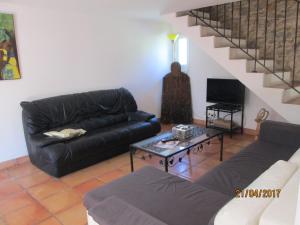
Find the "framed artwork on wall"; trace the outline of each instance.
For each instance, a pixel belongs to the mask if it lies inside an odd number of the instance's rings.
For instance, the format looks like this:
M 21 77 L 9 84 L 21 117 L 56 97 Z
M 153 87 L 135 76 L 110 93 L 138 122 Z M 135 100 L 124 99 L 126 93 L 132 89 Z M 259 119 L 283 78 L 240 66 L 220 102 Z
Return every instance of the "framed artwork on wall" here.
M 16 80 L 21 78 L 17 49 L 16 42 L 15 34 L 14 19 L 13 14 L 1 13 L 0 11 L 0 80 Z

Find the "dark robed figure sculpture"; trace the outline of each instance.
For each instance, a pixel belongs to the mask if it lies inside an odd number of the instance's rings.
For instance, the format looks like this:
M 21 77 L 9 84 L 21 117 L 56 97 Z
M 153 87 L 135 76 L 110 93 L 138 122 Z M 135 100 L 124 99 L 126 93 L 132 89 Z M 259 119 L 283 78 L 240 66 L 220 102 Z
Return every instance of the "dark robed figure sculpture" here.
M 186 124 L 192 123 L 192 110 L 191 93 L 190 80 L 189 76 L 181 71 L 181 66 L 178 62 L 174 62 L 171 66 L 171 72 L 164 77 L 163 82 L 162 106 L 161 119 L 161 123 L 173 123 L 177 124 L 181 123 Z

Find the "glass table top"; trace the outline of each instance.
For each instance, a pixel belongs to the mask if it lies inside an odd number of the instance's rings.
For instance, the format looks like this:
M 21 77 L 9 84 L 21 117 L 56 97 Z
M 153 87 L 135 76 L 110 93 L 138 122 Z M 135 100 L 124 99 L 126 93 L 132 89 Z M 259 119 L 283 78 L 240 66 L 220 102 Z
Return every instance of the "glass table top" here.
M 160 142 L 164 139 L 170 139 L 174 137 L 171 131 L 164 132 L 158 135 L 136 143 L 132 144 L 130 148 L 139 149 L 163 157 L 169 157 L 186 150 L 200 144 L 205 142 L 215 137 L 223 134 L 223 132 L 219 130 L 208 128 L 203 128 L 195 126 L 193 132 L 193 136 L 190 138 L 183 141 L 172 141 L 165 143 Z

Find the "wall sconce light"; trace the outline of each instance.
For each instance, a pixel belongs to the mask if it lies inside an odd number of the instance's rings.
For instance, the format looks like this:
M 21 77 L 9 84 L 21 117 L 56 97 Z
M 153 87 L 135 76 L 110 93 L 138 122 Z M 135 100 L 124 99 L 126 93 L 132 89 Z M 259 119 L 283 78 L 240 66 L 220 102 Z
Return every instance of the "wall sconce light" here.
M 168 39 L 171 40 L 172 44 L 172 62 L 175 62 L 176 58 L 175 60 L 175 45 L 177 38 L 178 40 L 179 34 L 170 33 L 169 35 L 168 33 Z

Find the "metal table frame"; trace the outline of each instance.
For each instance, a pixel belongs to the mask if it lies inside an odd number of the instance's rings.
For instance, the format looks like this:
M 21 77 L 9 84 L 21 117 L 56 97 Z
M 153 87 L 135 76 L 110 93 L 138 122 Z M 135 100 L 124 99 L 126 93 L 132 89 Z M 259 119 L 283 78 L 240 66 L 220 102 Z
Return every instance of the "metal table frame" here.
M 137 143 L 130 145 L 130 156 L 131 172 L 134 172 L 134 155 L 137 150 L 139 150 L 155 155 L 164 159 L 164 163 L 165 171 L 168 172 L 169 170 L 169 158 L 181 153 L 204 143 L 216 137 L 219 137 L 220 145 L 220 161 L 223 161 L 223 149 L 224 133 L 218 133 L 220 134 L 213 135 L 208 137 L 200 142 L 196 143 L 193 145 L 181 150 L 182 151 L 173 152 L 175 153 L 165 156 L 164 156 L 158 153 L 152 152 L 154 151 L 149 151 L 149 149 L 138 147 L 135 146 Z

